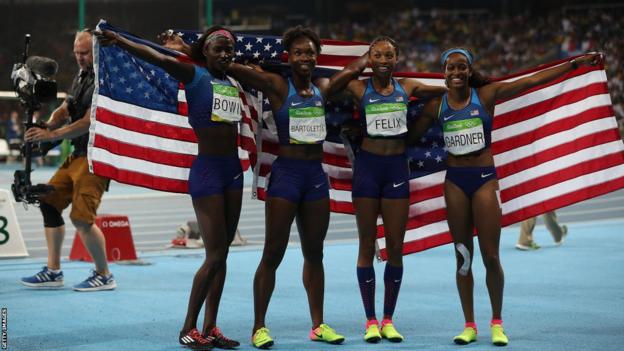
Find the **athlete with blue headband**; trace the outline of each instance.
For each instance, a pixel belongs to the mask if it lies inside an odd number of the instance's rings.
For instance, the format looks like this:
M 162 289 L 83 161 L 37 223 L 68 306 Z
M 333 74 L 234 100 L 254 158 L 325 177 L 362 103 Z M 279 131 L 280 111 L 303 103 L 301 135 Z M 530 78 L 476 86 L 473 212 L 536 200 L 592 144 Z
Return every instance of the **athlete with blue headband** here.
M 425 106 L 422 114 L 408 134 L 410 142 L 415 143 L 433 123 L 439 123 L 442 127 L 445 144 L 448 153 L 446 178 L 444 188 L 448 223 L 455 247 L 457 269 L 456 280 L 465 322 L 464 330 L 453 339 L 456 344 L 467 344 L 477 340 L 477 328 L 475 322 L 473 304 L 473 279 L 471 267 L 474 252 L 472 231 L 476 228 L 481 254 L 486 270 L 486 281 L 492 309 L 491 338 L 493 344 L 499 346 L 507 345 L 508 338 L 503 329 L 502 311 L 504 276 L 499 257 L 499 245 L 501 229 L 501 211 L 497 196 L 498 184 L 490 145 L 495 102 L 515 96 L 533 87 L 549 82 L 582 65 L 596 64 L 602 56 L 595 53 L 583 55 L 567 62 L 511 82 L 491 82 L 473 69 L 474 58 L 470 50 L 454 48 L 444 52 L 441 57 L 441 63 L 449 92 L 440 97 L 430 100 Z
M 469 65 L 472 65 L 474 59 L 472 53 L 466 49 L 462 48 L 451 48 L 442 53 L 440 63 L 441 67 L 445 65 L 446 61 L 450 55 L 456 53 L 461 54 L 465 56 L 467 60 Z

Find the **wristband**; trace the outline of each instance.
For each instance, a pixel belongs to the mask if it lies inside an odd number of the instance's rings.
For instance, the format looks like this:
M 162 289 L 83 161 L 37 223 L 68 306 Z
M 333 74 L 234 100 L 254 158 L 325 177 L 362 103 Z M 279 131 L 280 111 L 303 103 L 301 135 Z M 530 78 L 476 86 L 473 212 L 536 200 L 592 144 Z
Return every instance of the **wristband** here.
M 574 71 L 575 70 L 579 67 L 578 61 L 577 63 L 575 59 L 569 61 Z

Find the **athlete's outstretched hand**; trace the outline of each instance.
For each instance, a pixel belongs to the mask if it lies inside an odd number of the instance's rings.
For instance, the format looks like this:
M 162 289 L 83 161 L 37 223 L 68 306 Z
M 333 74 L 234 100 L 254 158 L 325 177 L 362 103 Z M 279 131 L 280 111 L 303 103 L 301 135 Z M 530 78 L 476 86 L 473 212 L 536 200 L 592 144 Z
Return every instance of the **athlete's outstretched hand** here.
M 97 38 L 100 44 L 100 45 L 105 46 L 115 45 L 119 42 L 118 34 L 114 32 L 107 30 L 105 30 L 101 31 L 97 30 L 93 32 L 95 33 L 94 34 Z
M 591 65 L 592 67 L 601 63 L 603 59 L 603 54 L 599 52 L 591 52 L 576 58 L 571 61 L 572 65 L 585 66 Z
M 178 51 L 186 53 L 188 49 L 188 45 L 184 42 L 182 38 L 171 30 L 168 30 L 158 35 L 158 39 L 160 40 L 164 47 Z

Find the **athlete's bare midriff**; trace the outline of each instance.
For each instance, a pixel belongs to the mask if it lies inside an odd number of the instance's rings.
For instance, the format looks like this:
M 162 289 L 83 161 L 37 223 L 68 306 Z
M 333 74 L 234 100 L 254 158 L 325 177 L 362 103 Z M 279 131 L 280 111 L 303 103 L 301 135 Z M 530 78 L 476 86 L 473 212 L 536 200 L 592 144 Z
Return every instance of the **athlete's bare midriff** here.
M 447 159 L 447 165 L 450 167 L 489 167 L 494 165 L 492 153 L 490 148 L 488 148 L 483 150 L 477 154 L 472 154 L 460 156 L 455 156 L 451 154 L 448 154 Z
M 292 159 L 305 160 L 317 160 L 321 161 L 323 157 L 323 149 L 322 144 L 292 144 L 290 145 L 280 145 L 279 154 L 281 156 Z
M 236 124 L 227 124 L 223 123 L 215 126 L 193 129 L 198 140 L 198 153 L 205 155 L 220 155 L 218 156 L 234 155 L 238 153 L 237 137 L 238 129 Z
M 364 137 L 361 148 L 365 151 L 374 154 L 378 155 L 385 156 L 397 155 L 405 153 L 406 148 L 404 139 L 379 139 Z

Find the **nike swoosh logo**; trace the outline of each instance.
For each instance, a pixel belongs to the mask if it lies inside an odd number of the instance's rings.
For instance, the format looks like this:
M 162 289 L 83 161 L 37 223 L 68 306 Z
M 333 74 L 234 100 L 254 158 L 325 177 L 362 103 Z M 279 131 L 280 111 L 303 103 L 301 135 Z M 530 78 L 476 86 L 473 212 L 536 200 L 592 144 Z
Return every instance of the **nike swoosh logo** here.
M 233 179 L 237 179 L 241 177 L 240 176 L 244 173 L 240 173 L 233 178 Z
M 373 281 L 375 279 L 371 278 L 370 280 L 366 280 L 366 283 L 369 283 Z
M 303 102 L 295 103 L 296 102 L 291 102 L 291 106 L 297 106 L 301 104 L 303 104 Z
M 397 283 L 401 282 L 401 279 L 397 279 L 399 280 L 394 280 L 395 283 Z
M 369 102 L 372 103 L 379 101 L 381 99 L 369 99 Z
M 449 115 L 451 116 L 444 117 L 444 121 L 446 121 L 452 118 L 453 117 L 455 116 L 453 115 Z
M 321 183 L 317 185 L 314 185 L 314 188 L 318 189 L 319 188 L 325 183 Z
M 494 173 L 488 173 L 486 174 L 482 173 L 481 176 L 481 178 L 485 178 L 493 174 Z
M 393 187 L 396 188 L 401 186 L 406 183 L 404 182 L 402 182 L 398 184 L 394 183 L 393 182 Z

